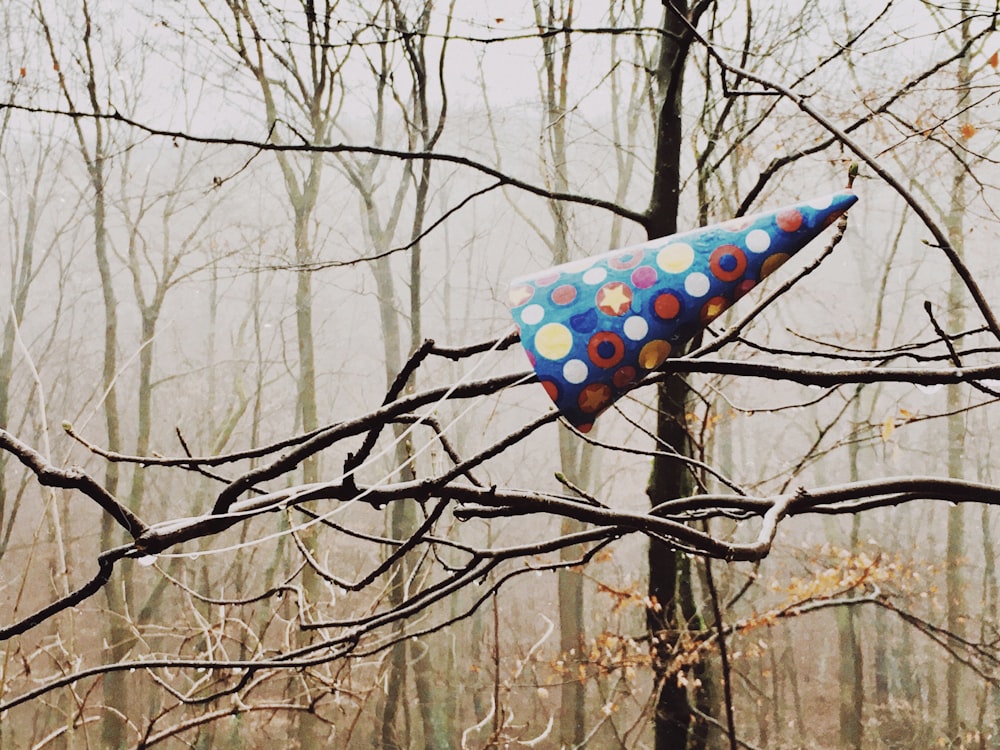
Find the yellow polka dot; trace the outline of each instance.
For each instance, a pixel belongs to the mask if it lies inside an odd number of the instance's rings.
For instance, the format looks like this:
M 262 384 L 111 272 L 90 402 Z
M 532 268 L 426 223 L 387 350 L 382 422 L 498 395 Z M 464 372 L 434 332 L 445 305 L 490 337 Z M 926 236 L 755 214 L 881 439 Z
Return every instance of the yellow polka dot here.
M 566 326 L 556 323 L 548 323 L 538 330 L 534 342 L 536 351 L 541 357 L 552 360 L 557 360 L 563 358 L 569 353 L 572 346 L 572 334 Z
M 663 270 L 669 273 L 679 273 L 683 272 L 689 268 L 693 262 L 694 258 L 694 251 L 688 244 L 682 243 L 674 243 L 662 249 L 657 256 L 657 264 Z
M 652 340 L 645 345 L 640 351 L 638 357 L 638 362 L 641 367 L 647 370 L 652 370 L 659 366 L 669 355 L 671 351 L 671 346 L 668 341 L 660 340 Z

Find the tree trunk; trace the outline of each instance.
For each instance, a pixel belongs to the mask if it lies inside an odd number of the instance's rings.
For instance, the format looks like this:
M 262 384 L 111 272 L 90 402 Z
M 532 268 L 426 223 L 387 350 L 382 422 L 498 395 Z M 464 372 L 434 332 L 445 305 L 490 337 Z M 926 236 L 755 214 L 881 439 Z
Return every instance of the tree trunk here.
M 533 0 L 536 27 L 540 29 L 561 27 L 568 31 L 560 35 L 547 34 L 541 37 L 544 56 L 541 74 L 541 92 L 545 106 L 545 117 L 540 158 L 542 171 L 556 192 L 569 193 L 567 141 L 567 91 L 572 48 L 568 30 L 573 24 L 574 2 L 569 0 L 557 8 L 554 0 Z M 586 681 L 578 672 L 585 635 L 583 617 L 584 597 L 583 578 L 577 571 L 561 569 L 558 574 L 559 650 L 567 671 L 560 689 L 559 740 L 567 746 L 581 745 L 586 737 Z M 575 486 L 588 490 L 591 473 L 592 448 L 564 429 L 559 431 L 560 472 Z M 551 199 L 547 204 L 553 224 L 552 238 L 547 238 L 553 264 L 569 262 L 569 217 L 566 203 Z M 585 525 L 576 519 L 563 518 L 559 532 L 565 536 L 581 530 Z M 570 562 L 578 557 L 579 549 L 565 548 L 560 551 L 560 561 Z
M 998 593 L 996 569 L 996 552 L 991 531 L 993 511 L 989 504 L 984 504 L 981 509 L 980 523 L 982 531 L 982 548 L 984 565 L 980 640 L 985 642 L 997 620 L 998 611 L 997 600 Z M 997 699 L 1000 694 L 996 685 L 990 681 L 982 685 L 983 692 L 979 726 L 986 727 L 988 721 L 992 721 L 994 726 L 1000 716 L 997 712 Z M 980 472 L 979 480 L 983 481 L 987 479 Z
M 576 746 L 582 744 L 587 734 L 586 707 L 586 684 L 576 669 L 581 661 L 585 629 L 583 618 L 584 606 L 583 577 L 579 571 L 563 569 L 558 573 L 558 600 L 560 647 L 561 656 L 568 670 L 562 686 L 560 698 L 559 740 L 567 746 Z M 561 470 L 576 487 L 587 488 L 591 482 L 591 463 L 593 451 L 569 430 L 561 429 L 559 434 Z M 571 534 L 583 528 L 583 524 L 577 520 L 565 518 L 561 523 L 560 534 Z M 572 561 L 580 552 L 576 549 L 563 549 L 560 554 L 561 561 Z
M 858 635 L 858 625 L 854 607 L 839 607 L 836 612 L 839 647 L 839 660 L 838 664 L 839 688 L 840 747 L 861 749 L 863 735 L 863 707 L 864 703 L 863 682 L 863 655 Z M 851 482 L 860 480 L 859 459 L 859 444 L 855 441 L 849 444 L 848 455 Z M 853 555 L 857 548 L 860 534 L 860 516 L 856 515 L 851 518 L 851 530 L 847 545 L 848 551 Z M 861 424 L 861 389 L 857 388 L 854 395 L 854 424 Z
M 91 186 L 94 192 L 95 253 L 100 276 L 105 313 L 105 326 L 102 383 L 105 390 L 103 407 L 108 451 L 121 451 L 121 442 L 115 378 L 117 367 L 117 303 L 107 249 L 104 161 L 100 136 L 98 135 L 94 159 L 90 166 Z M 127 604 L 125 594 L 130 568 L 128 564 L 117 567 L 104 589 L 109 609 L 106 658 L 110 662 L 122 660 L 132 647 L 132 633 L 127 624 Z M 103 683 L 104 704 L 110 709 L 103 712 L 101 735 L 103 747 L 114 750 L 125 747 L 128 737 L 126 718 L 129 714 L 129 690 L 125 671 L 106 674 Z M 108 549 L 120 543 L 120 529 L 107 513 L 101 516 L 101 548 Z M 109 462 L 106 467 L 104 486 L 112 496 L 118 491 L 119 475 L 117 464 Z M 99 133 L 101 126 L 94 124 Z
M 838 665 L 839 687 L 840 747 L 860 749 L 862 745 L 863 727 L 862 718 L 863 696 L 863 664 L 854 607 L 847 606 L 836 609 L 836 618 L 839 646 L 839 661 Z
M 656 750 L 681 750 L 686 747 L 691 713 L 686 689 L 680 680 L 681 675 L 672 671 L 669 654 L 679 635 L 677 609 L 679 552 L 658 540 L 651 538 L 648 551 L 649 579 L 648 589 L 650 604 L 647 614 L 647 626 L 650 633 L 655 672 L 658 676 L 659 692 L 655 703 L 654 726 Z M 685 455 L 688 451 L 687 434 L 683 419 L 688 388 L 683 378 L 673 377 L 658 386 L 658 403 L 657 438 L 673 449 Z M 691 481 L 682 464 L 664 458 L 661 454 L 654 458 L 647 492 L 652 504 L 689 494 Z
M 409 747 L 409 722 L 406 715 L 408 703 L 405 699 L 408 668 L 408 643 L 402 640 L 392 647 L 389 657 L 384 698 L 379 709 L 380 747 L 384 750 L 395 750 Z M 382 257 L 374 262 L 373 267 L 376 282 L 385 360 L 385 371 L 387 387 L 401 368 L 401 333 L 390 257 Z M 414 525 L 413 503 L 408 499 L 393 503 L 390 515 L 390 537 L 397 539 L 406 539 Z M 387 595 L 390 607 L 399 606 L 403 601 L 406 581 L 410 573 L 407 555 L 393 567 Z M 392 235 L 379 226 L 373 213 L 368 212 L 369 236 L 377 242 L 376 247 L 388 246 Z M 395 467 L 406 468 L 408 459 L 405 443 L 399 441 L 394 452 Z M 394 437 L 398 439 L 405 428 L 398 424 L 394 426 Z M 400 632 L 403 623 L 396 623 L 396 633 Z M 403 722 L 402 731 L 398 724 L 401 711 Z
M 965 628 L 965 507 L 960 504 L 948 509 L 946 552 L 946 627 L 953 635 L 964 636 Z M 948 431 L 947 468 L 949 477 L 958 478 L 963 476 L 964 468 L 965 414 L 960 410 L 965 402 L 963 388 L 952 384 L 947 391 Z M 965 195 L 967 174 L 964 155 L 958 151 L 952 179 L 949 212 L 945 222 L 949 241 L 959 255 L 963 254 L 966 201 Z M 963 667 L 956 658 L 948 659 L 946 671 L 946 734 L 952 740 L 959 737 L 961 729 L 961 679 Z M 949 290 L 947 324 L 947 333 L 954 334 L 964 330 L 965 318 L 963 306 L 964 288 L 958 274 L 953 272 Z M 959 62 L 957 78 L 957 105 L 959 127 L 971 124 L 967 105 L 971 80 L 969 55 L 965 55 Z M 962 1 L 961 39 L 963 44 L 968 42 L 970 35 L 970 8 L 967 0 Z
M 15 250 L 9 285 L 10 298 L 10 308 L 4 312 L 6 318 L 0 342 L 0 426 L 5 428 L 11 424 L 10 405 L 10 385 L 13 369 L 16 330 L 24 318 L 30 286 L 34 276 L 35 237 L 38 226 L 38 200 L 39 180 L 42 174 L 41 163 L 31 193 L 27 196 L 28 210 L 23 225 L 23 234 L 16 239 L 20 251 Z M 12 528 L 4 528 L 4 521 L 8 516 L 6 475 L 7 453 L 3 451 L 0 455 L 0 561 L 4 555 Z M 10 511 L 9 525 L 13 527 L 16 510 L 16 504 Z M 4 145 L 4 139 L 0 137 L 0 148 Z
M 676 233 L 681 181 L 680 151 L 682 142 L 681 110 L 684 69 L 691 41 L 686 25 L 678 14 L 688 14 L 687 2 L 675 2 L 665 8 L 656 75 L 659 93 L 659 103 L 652 191 L 648 211 L 647 234 L 650 239 Z M 681 750 L 687 747 L 691 715 L 687 691 L 671 667 L 668 656 L 679 629 L 677 608 L 679 561 L 679 552 L 660 541 L 651 538 L 648 551 L 650 608 L 647 613 L 654 667 L 659 686 L 654 715 L 654 747 L 658 750 Z M 691 455 L 685 420 L 688 386 L 681 377 L 673 377 L 658 386 L 658 412 L 656 435 L 663 446 L 682 455 Z M 691 483 L 685 465 L 660 455 L 654 457 L 647 492 L 652 504 L 689 494 Z

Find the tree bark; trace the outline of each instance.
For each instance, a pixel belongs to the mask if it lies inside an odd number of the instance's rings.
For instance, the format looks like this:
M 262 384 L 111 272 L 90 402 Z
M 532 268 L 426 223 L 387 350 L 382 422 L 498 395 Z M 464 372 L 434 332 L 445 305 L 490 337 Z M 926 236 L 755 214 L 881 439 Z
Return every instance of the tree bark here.
M 560 35 L 549 34 L 541 36 L 543 55 L 540 86 L 545 109 L 540 165 L 545 178 L 559 194 L 569 192 L 567 137 L 567 97 L 572 45 L 568 30 L 573 26 L 574 0 L 557 5 L 555 0 L 533 0 L 536 27 L 540 30 L 560 27 L 566 31 Z M 572 747 L 583 743 L 587 732 L 586 709 L 586 681 L 578 672 L 585 635 L 583 616 L 584 598 L 583 578 L 577 571 L 561 569 L 558 574 L 559 651 L 567 671 L 560 689 L 559 740 Z M 590 483 L 592 448 L 564 429 L 559 431 L 560 472 L 575 486 L 587 490 Z M 547 205 L 553 225 L 552 236 L 545 238 L 550 249 L 553 265 L 569 262 L 569 209 L 562 201 L 550 200 Z M 584 526 L 581 521 L 565 518 L 560 523 L 560 534 L 579 532 Z M 579 549 L 567 548 L 560 551 L 560 561 L 569 562 L 578 557 Z
M 648 555 L 649 573 L 648 591 L 650 604 L 647 613 L 647 627 L 650 633 L 652 654 L 659 687 L 655 704 L 654 729 L 656 750 L 676 750 L 686 748 L 691 716 L 686 687 L 680 681 L 681 675 L 672 670 L 669 655 L 678 637 L 678 592 L 679 554 L 675 549 L 656 539 L 650 539 Z M 657 437 L 669 448 L 686 455 L 689 450 L 684 418 L 688 387 L 683 378 L 673 377 L 658 386 L 658 404 Z M 654 458 L 648 492 L 652 504 L 671 498 L 681 497 L 690 493 L 690 480 L 681 463 L 665 459 L 661 454 Z
M 964 636 L 966 611 L 965 507 L 960 504 L 947 509 L 946 570 L 946 613 L 947 629 L 955 635 Z M 962 411 L 965 389 L 952 385 L 947 388 L 948 432 L 947 467 L 949 477 L 962 477 L 965 468 L 964 445 L 966 434 L 966 416 Z M 963 254 L 967 167 L 963 153 L 959 150 L 955 155 L 949 210 L 945 223 L 949 241 L 960 258 Z M 946 730 L 948 738 L 957 739 L 961 731 L 962 664 L 956 659 L 948 659 L 946 670 Z M 957 274 L 952 273 L 948 300 L 947 333 L 953 334 L 964 330 L 965 316 L 963 306 L 964 288 Z M 959 127 L 971 125 L 967 105 L 971 80 L 969 54 L 959 61 L 957 76 L 957 103 Z M 970 6 L 966 0 L 961 3 L 961 42 L 967 43 L 970 36 Z
M 88 136 L 80 119 L 72 120 L 78 146 L 87 171 L 88 183 L 93 198 L 94 254 L 100 282 L 104 312 L 104 328 L 101 383 L 103 388 L 102 410 L 104 414 L 107 450 L 118 452 L 122 446 L 116 384 L 118 328 L 118 307 L 108 249 L 107 216 L 106 135 L 102 120 L 96 117 L 91 124 L 92 132 Z M 133 635 L 129 627 L 126 594 L 130 566 L 122 564 L 103 588 L 111 614 L 104 637 L 107 643 L 107 659 L 113 661 L 121 660 L 131 648 Z M 103 700 L 108 709 L 102 713 L 101 730 L 102 746 L 114 750 L 125 746 L 128 738 L 127 718 L 130 713 L 130 697 L 125 673 L 109 673 L 102 682 Z M 83 22 L 81 38 L 84 55 L 81 61 L 90 111 L 97 115 L 102 113 L 92 49 L 93 26 L 88 0 L 81 0 L 80 6 Z M 54 67 L 59 73 L 59 86 L 69 108 L 75 111 L 76 105 L 61 68 L 56 46 L 42 6 L 39 1 L 36 10 Z M 101 516 L 100 544 L 102 549 L 108 549 L 119 543 L 121 530 L 108 513 Z M 104 487 L 112 497 L 117 494 L 120 476 L 117 463 L 109 462 L 105 468 Z
M 649 239 L 676 233 L 681 183 L 682 99 L 684 69 L 691 42 L 687 26 L 680 14 L 689 15 L 687 2 L 664 3 L 663 30 L 656 73 L 659 95 L 653 179 L 646 229 Z M 679 630 L 678 599 L 679 552 L 659 540 L 650 539 L 648 555 L 649 575 L 648 593 L 651 605 L 647 613 L 654 667 L 659 684 L 654 716 L 654 747 L 658 750 L 680 750 L 687 747 L 692 714 L 686 689 L 670 665 L 668 655 Z M 682 455 L 691 455 L 685 421 L 688 386 L 681 377 L 673 377 L 659 385 L 657 393 L 658 412 L 656 435 L 663 446 Z M 647 492 L 652 504 L 690 494 L 691 478 L 682 463 L 664 457 L 661 452 L 653 460 Z
M 844 748 L 861 748 L 863 736 L 864 677 L 863 654 L 858 634 L 858 625 L 855 608 L 849 606 L 836 608 L 836 618 L 839 646 L 839 660 L 838 664 L 839 686 L 840 745 Z M 848 457 L 851 482 L 860 479 L 859 460 L 859 444 L 855 441 L 848 446 Z M 847 543 L 847 550 L 853 555 L 858 547 L 860 532 L 860 516 L 854 516 L 851 520 L 851 530 Z M 853 420 L 856 425 L 861 423 L 861 389 L 857 388 L 854 393 Z

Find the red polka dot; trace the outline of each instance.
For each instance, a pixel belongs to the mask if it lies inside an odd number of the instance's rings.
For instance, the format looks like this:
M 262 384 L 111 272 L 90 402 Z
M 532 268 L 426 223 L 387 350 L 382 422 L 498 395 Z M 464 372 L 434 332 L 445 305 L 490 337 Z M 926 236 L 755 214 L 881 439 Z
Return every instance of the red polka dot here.
M 615 333 L 607 331 L 601 331 L 593 335 L 588 343 L 588 355 L 591 361 L 597 366 L 605 369 L 613 367 L 620 362 L 624 354 L 625 348 L 623 340 Z
M 636 368 L 629 366 L 624 366 L 615 372 L 612 378 L 612 381 L 616 388 L 622 389 L 633 383 L 636 379 L 637 373 Z
M 746 270 L 747 264 L 746 257 L 742 250 L 734 245 L 722 245 L 715 249 L 710 257 L 709 263 L 712 274 L 717 278 L 726 282 L 734 281 L 742 276 Z
M 594 414 L 607 406 L 612 401 L 612 394 L 611 389 L 608 385 L 601 383 L 591 383 L 582 390 L 578 398 L 578 404 L 580 409 L 587 414 Z
M 751 290 L 756 285 L 756 281 L 752 279 L 746 279 L 738 284 L 734 292 L 734 298 L 739 299 Z
M 700 319 L 704 324 L 712 321 L 728 308 L 730 303 L 726 298 L 719 296 L 709 299 L 702 307 L 700 313 Z
M 803 218 L 800 212 L 796 209 L 792 208 L 779 212 L 776 218 L 776 222 L 779 228 L 786 232 L 793 232 L 799 229 L 803 222 Z
M 680 303 L 676 296 L 669 293 L 665 293 L 658 296 L 654 302 L 654 311 L 659 318 L 666 320 L 675 318 L 680 313 Z
M 559 389 L 556 383 L 549 381 L 542 381 L 541 384 L 552 401 L 556 401 L 559 396 Z
M 577 291 L 575 287 L 571 285 L 562 285 L 552 290 L 550 297 L 552 302 L 557 305 L 566 305 L 572 302 L 577 297 Z

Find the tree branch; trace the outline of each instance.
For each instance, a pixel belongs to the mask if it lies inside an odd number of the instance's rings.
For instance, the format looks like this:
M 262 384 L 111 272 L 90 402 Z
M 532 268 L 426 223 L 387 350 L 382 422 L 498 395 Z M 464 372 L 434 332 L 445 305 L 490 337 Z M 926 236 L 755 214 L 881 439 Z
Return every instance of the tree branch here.
M 146 524 L 127 508 L 121 504 L 94 479 L 77 467 L 61 470 L 54 467 L 37 451 L 16 438 L 4 429 L 0 428 L 0 448 L 12 454 L 27 468 L 34 474 L 40 484 L 44 486 L 77 490 L 93 500 L 135 539 L 141 536 L 147 529 Z

